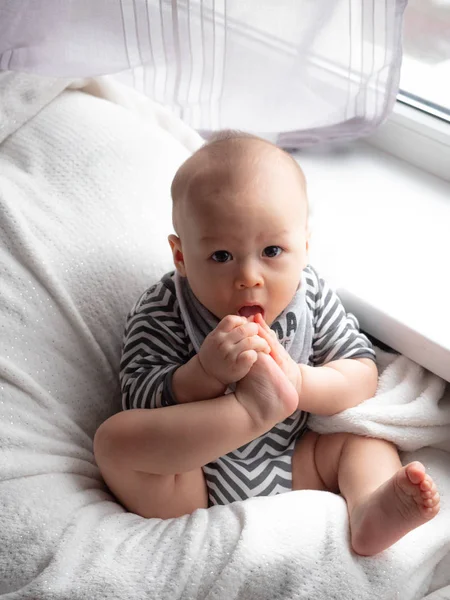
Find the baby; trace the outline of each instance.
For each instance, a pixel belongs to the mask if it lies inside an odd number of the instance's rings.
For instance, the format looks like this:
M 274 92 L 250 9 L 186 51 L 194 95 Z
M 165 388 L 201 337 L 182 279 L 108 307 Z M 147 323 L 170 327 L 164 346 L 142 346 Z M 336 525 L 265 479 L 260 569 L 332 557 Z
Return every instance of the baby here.
M 172 184 L 174 235 L 168 236 L 176 269 L 142 295 L 128 317 L 121 367 L 124 411 L 111 417 L 98 429 L 94 442 L 95 457 L 108 486 L 125 508 L 144 517 L 171 518 L 216 504 L 222 504 L 258 495 L 271 495 L 291 490 L 314 489 L 341 493 L 348 504 L 352 550 L 361 555 L 375 555 L 439 513 L 439 497 L 436 487 L 419 461 L 403 467 L 394 446 L 386 441 L 347 434 L 319 435 L 307 429 L 307 413 L 332 415 L 374 396 L 378 382 L 374 351 L 352 315 L 346 314 L 339 300 L 308 262 L 308 207 L 305 178 L 296 161 L 281 149 L 255 136 L 224 131 L 192 155 L 179 169 Z

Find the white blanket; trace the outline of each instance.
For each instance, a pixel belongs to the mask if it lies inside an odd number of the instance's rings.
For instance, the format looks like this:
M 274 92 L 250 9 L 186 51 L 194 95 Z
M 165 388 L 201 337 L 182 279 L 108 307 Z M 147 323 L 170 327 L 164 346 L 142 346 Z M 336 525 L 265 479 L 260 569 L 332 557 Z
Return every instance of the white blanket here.
M 382 374 L 379 397 L 332 419 L 316 421 L 315 428 L 338 427 L 389 437 L 410 451 L 403 460 L 422 459 L 440 487 L 443 508 L 437 518 L 407 536 L 393 547 L 375 558 L 361 558 L 350 552 L 346 506 L 341 496 L 313 491 L 297 492 L 211 508 L 171 521 L 147 520 L 126 512 L 109 493 L 93 460 L 92 439 L 98 424 L 120 408 L 117 377 L 124 317 L 139 293 L 172 266 L 166 237 L 170 229 L 169 183 L 176 168 L 201 141 L 195 133 L 149 101 L 106 80 L 74 83 L 85 90 L 65 89 L 70 82 L 4 74 L 0 76 L 0 118 L 0 158 L 0 590 L 0 600 L 81 600 L 132 599 L 285 600 L 305 598 L 435 600 L 450 597 L 450 460 L 444 442 L 450 440 L 449 397 L 442 398 L 443 382 L 405 359 L 397 357 Z M 380 353 L 381 368 L 392 359 Z

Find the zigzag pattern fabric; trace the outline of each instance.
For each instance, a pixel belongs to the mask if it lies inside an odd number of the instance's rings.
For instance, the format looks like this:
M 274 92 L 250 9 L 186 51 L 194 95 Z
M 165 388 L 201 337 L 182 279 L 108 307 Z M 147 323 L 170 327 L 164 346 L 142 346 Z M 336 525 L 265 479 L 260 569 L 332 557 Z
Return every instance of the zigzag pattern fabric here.
M 297 410 L 293 415 L 270 430 L 269 434 L 264 435 L 234 451 L 203 467 L 209 494 L 210 504 L 225 504 L 255 496 L 265 496 L 274 495 L 292 490 L 292 474 L 291 463 L 296 441 L 306 428 L 307 418 L 307 413 Z
M 120 377 L 122 385 L 122 405 L 124 410 L 135 408 L 158 408 L 176 403 L 171 392 L 171 376 L 176 368 L 188 361 L 196 353 L 182 321 L 173 283 L 166 275 L 159 284 L 151 286 L 143 295 L 128 316 L 125 332 L 125 340 L 123 348 L 120 371 Z
M 218 324 L 218 319 L 199 302 L 190 288 L 187 279 L 173 272 L 165 275 L 162 280 L 145 291 L 128 316 L 120 371 L 123 409 L 144 408 L 160 408 L 177 403 L 172 390 L 172 375 L 177 368 L 192 358 L 199 349 L 204 339 Z M 284 346 L 296 362 L 317 366 L 342 358 L 375 358 L 375 354 L 368 339 L 359 330 L 356 317 L 346 313 L 338 297 L 309 265 L 302 273 L 299 287 L 293 299 L 271 326 Z M 298 411 L 263 435 L 230 453 L 203 467 L 211 504 L 225 504 L 254 496 L 275 495 L 292 489 L 291 461 L 296 441 L 306 429 L 308 413 Z

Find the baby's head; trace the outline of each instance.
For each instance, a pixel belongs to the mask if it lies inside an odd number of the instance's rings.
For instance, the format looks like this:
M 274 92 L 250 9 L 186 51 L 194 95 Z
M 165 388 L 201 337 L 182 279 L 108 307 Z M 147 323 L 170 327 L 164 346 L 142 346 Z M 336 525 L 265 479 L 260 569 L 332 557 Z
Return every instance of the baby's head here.
M 271 143 L 251 135 L 236 132 L 222 132 L 204 145 L 180 167 L 172 183 L 173 223 L 177 235 L 169 235 L 175 265 L 180 274 L 188 278 L 192 291 L 201 303 L 219 319 L 229 314 L 240 314 L 245 317 L 260 311 L 270 325 L 290 302 L 298 288 L 302 271 L 307 264 L 308 244 L 308 207 L 305 178 L 301 169 L 291 156 Z

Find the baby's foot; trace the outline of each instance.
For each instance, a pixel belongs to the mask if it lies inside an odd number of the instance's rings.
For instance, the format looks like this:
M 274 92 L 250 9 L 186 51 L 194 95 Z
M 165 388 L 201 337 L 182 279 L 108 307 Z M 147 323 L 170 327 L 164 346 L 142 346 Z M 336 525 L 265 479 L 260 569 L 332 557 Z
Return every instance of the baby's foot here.
M 425 467 L 417 460 L 398 470 L 392 478 L 378 488 L 365 500 L 354 507 L 350 516 L 352 547 L 356 553 L 367 556 L 373 555 L 389 547 L 409 532 L 435 517 L 439 510 L 439 496 L 436 486 L 430 476 L 425 473 Z
M 297 392 L 280 368 L 271 357 L 263 353 L 259 353 L 258 358 L 248 374 L 237 385 L 235 394 L 237 399 L 245 408 L 250 415 L 257 428 L 263 433 L 290 415 L 298 408 L 298 396 Z

